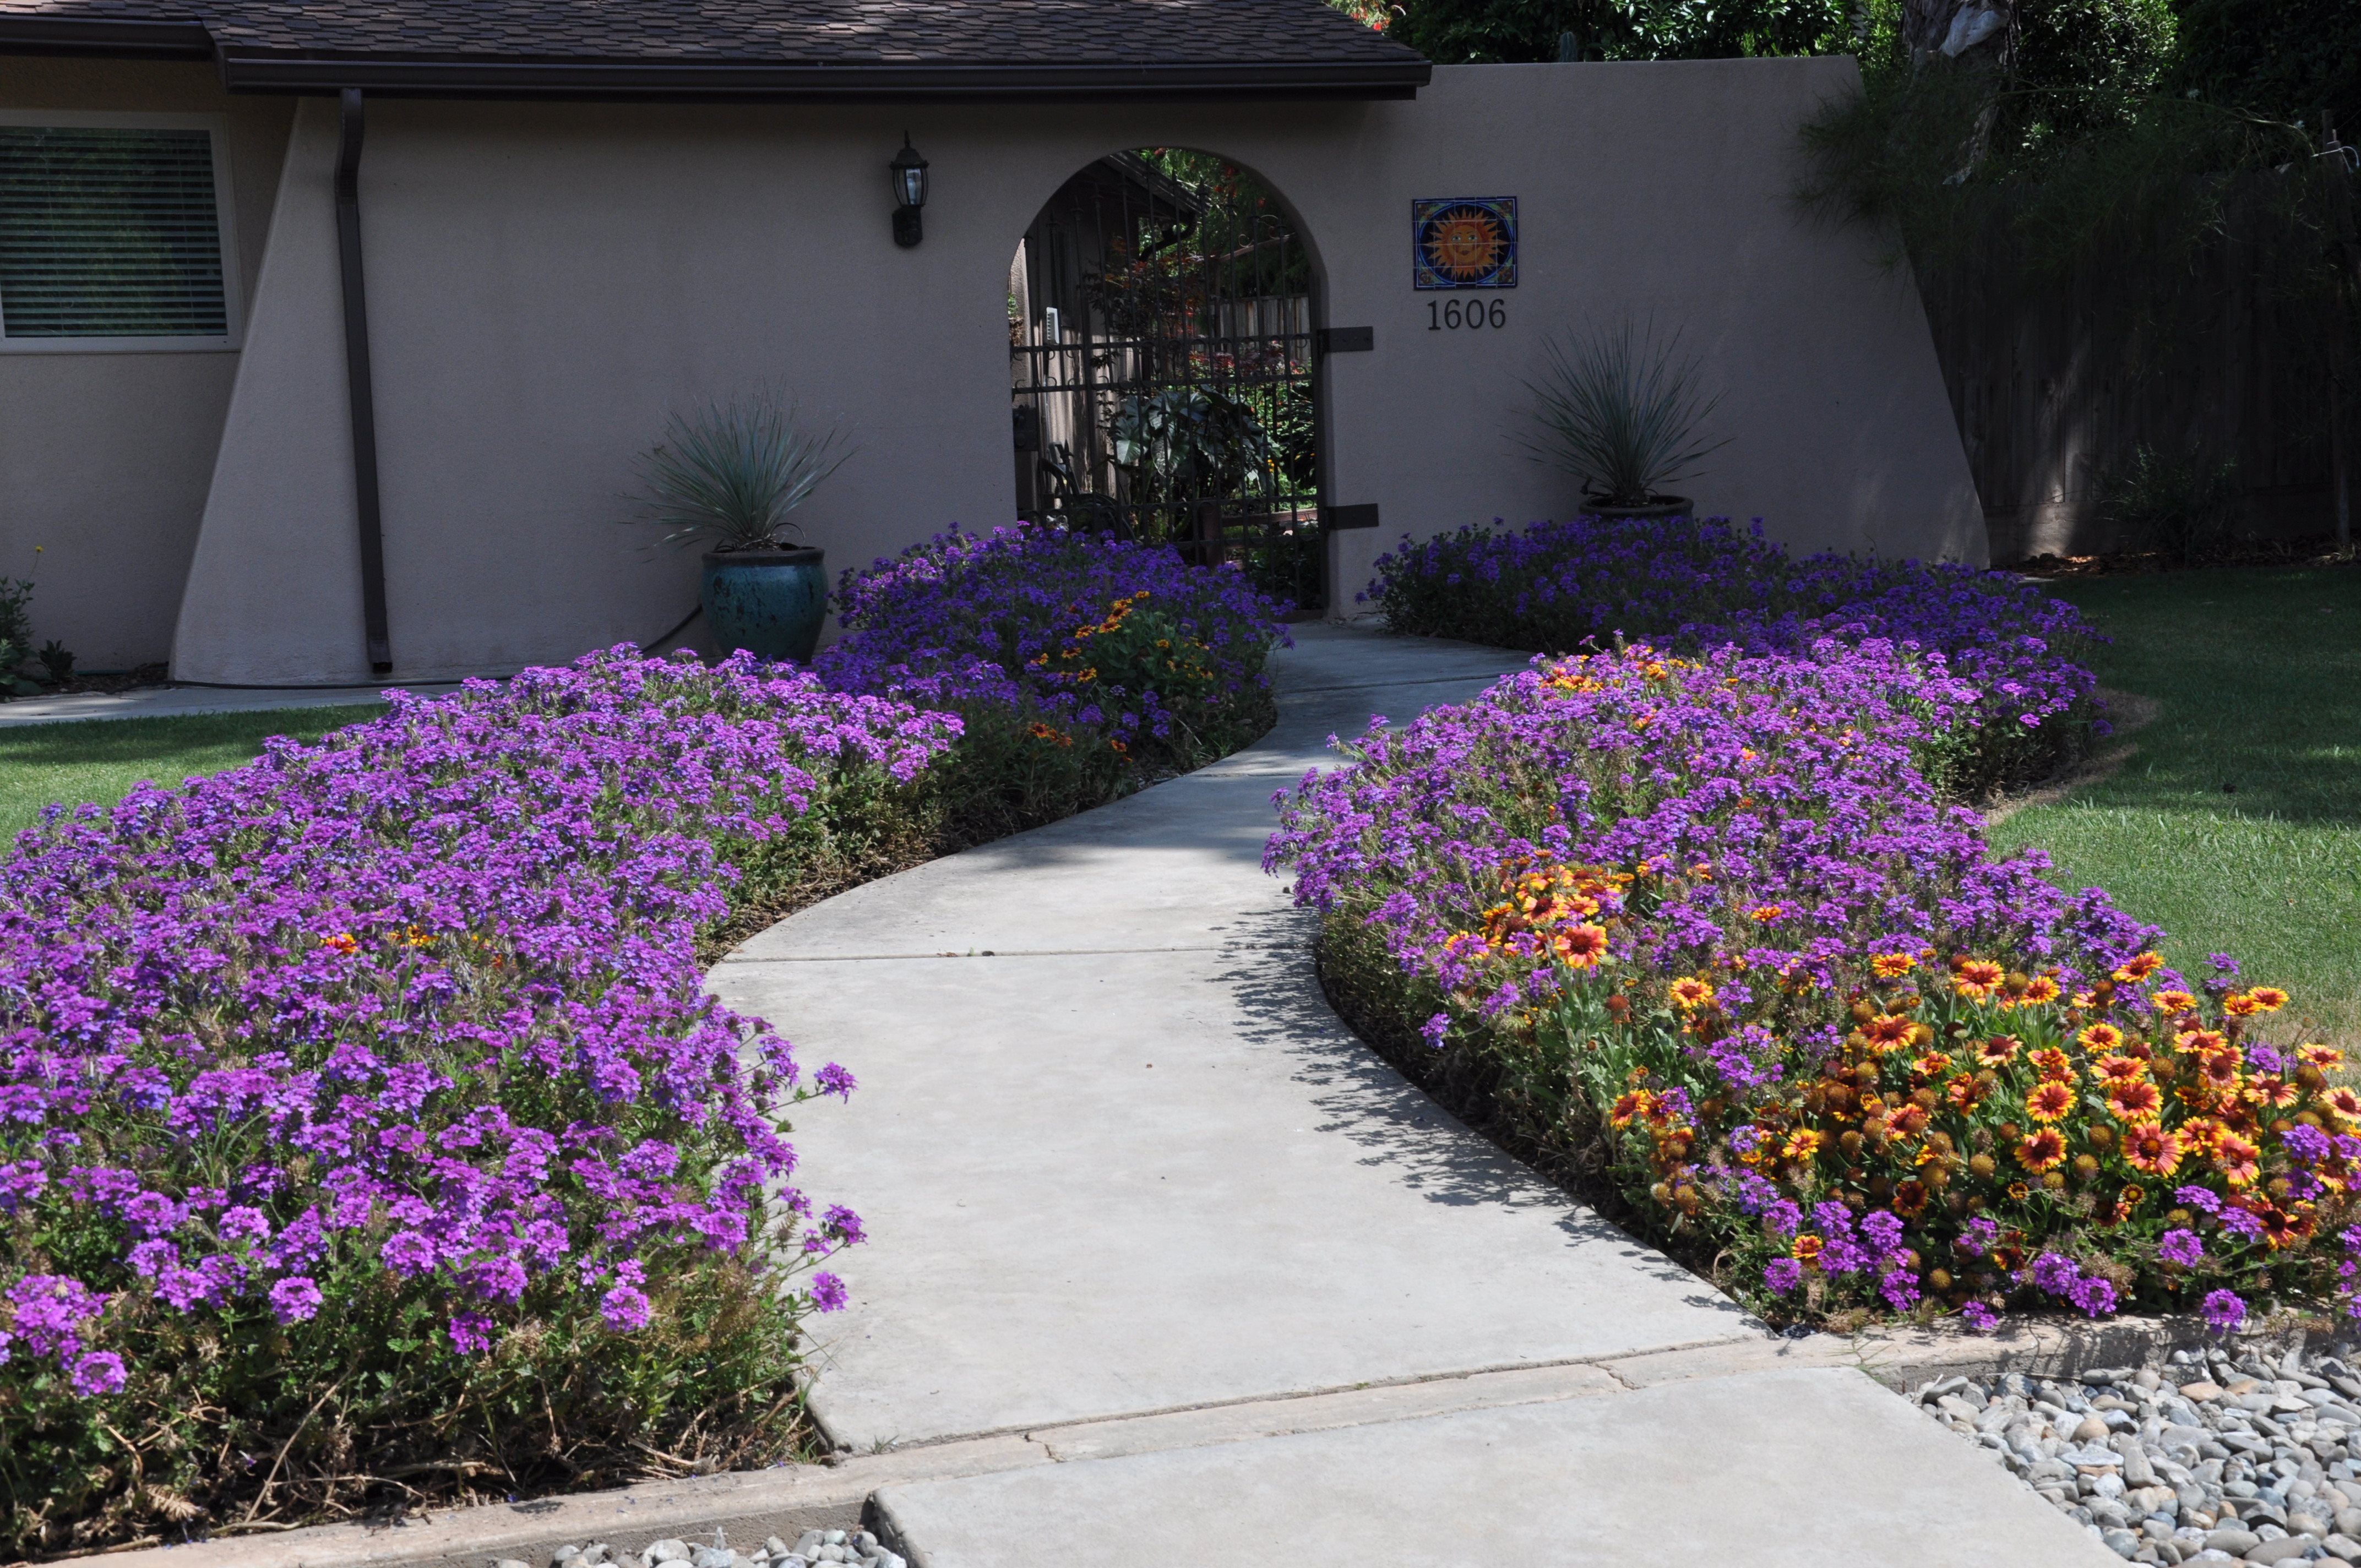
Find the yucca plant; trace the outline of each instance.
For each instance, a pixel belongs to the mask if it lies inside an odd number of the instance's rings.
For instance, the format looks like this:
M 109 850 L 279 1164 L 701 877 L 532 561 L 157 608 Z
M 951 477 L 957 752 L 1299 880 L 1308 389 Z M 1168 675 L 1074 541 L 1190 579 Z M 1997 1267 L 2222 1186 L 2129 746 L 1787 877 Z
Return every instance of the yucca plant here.
M 710 402 L 690 414 L 669 417 L 664 441 L 643 455 L 639 465 L 642 489 L 641 521 L 665 528 L 663 543 L 680 547 L 703 540 L 718 552 L 778 548 L 782 533 L 796 531 L 789 514 L 851 455 L 836 428 L 813 433 L 801 422 L 796 407 L 763 389 L 726 403 Z
M 1695 473 L 1699 461 L 1727 441 L 1703 442 L 1697 431 L 1719 403 L 1720 394 L 1704 392 L 1698 357 L 1676 357 L 1679 332 L 1659 344 L 1653 323 L 1638 333 L 1628 318 L 1576 335 L 1544 340 L 1548 368 L 1540 380 L 1523 383 L 1534 397 L 1536 431 L 1524 443 L 1534 457 L 1581 479 L 1589 505 L 1642 506 L 1657 499 L 1657 487 Z

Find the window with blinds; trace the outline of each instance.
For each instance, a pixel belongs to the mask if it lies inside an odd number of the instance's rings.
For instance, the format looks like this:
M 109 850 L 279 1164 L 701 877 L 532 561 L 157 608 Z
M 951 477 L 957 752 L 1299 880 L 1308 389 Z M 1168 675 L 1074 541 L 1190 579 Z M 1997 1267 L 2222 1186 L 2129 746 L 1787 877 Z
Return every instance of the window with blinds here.
M 0 341 L 149 338 L 224 339 L 230 331 L 212 132 L 204 128 L 0 125 Z

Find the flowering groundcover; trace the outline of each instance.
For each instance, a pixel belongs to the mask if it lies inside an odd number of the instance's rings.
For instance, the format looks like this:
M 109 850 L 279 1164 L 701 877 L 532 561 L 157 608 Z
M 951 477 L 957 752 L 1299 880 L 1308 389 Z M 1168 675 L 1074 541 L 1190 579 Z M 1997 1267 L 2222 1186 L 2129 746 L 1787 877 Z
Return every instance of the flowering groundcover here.
M 1094 805 L 1188 750 L 1250 736 L 1272 624 L 1227 580 L 1202 586 L 1167 551 L 1071 552 L 1035 538 L 999 546 L 1026 559 L 1041 597 L 1016 614 L 1052 616 L 1038 696 L 990 683 L 978 630 L 950 621 L 926 656 L 970 681 L 935 707 L 841 687 L 925 679 L 852 638 L 821 676 L 738 656 L 715 669 L 620 649 L 428 701 L 395 693 L 389 715 L 170 791 L 144 785 L 111 809 L 55 810 L 0 866 L 0 1545 L 42 1553 L 755 1462 L 795 1450 L 797 1321 L 844 1300 L 831 1255 L 865 1238 L 858 1216 L 797 1191 L 785 1114 L 798 1102 L 854 1087 L 833 1064 L 809 1070 L 774 1032 L 702 994 L 702 967 L 730 930 L 968 840 L 972 825 Z M 1165 603 L 1182 644 L 1168 690 L 1136 674 L 1093 715 L 1058 663 Z M 1047 754 L 1145 733 L 1056 792 L 1024 795 L 971 756 L 961 712 Z M 918 626 L 929 595 L 960 601 L 957 570 L 881 595 Z M 1158 711 L 1190 739 L 1159 752 Z M 1223 685 L 1191 686 L 1218 649 Z M 1028 731 L 1057 715 L 1064 740 Z
M 1620 1200 L 1625 1215 L 1775 1319 L 1848 1323 L 1879 1311 L 1953 1312 L 1982 1327 L 2013 1306 L 2067 1303 L 2092 1315 L 2139 1306 L 2195 1311 L 2229 1327 L 2259 1294 L 2298 1299 L 2349 1285 L 2355 1267 L 2322 1239 L 2345 1230 L 2361 1144 L 2361 1094 L 2331 1082 L 2335 1050 L 2261 1037 L 2285 994 L 2239 983 L 2229 958 L 2195 985 L 2163 967 L 2145 928 L 2092 890 L 2069 896 L 2044 881 L 2045 857 L 1992 855 L 1971 811 L 1939 804 L 1919 760 L 1983 694 L 1936 657 L 1874 640 L 1817 642 L 1795 657 L 1719 651 L 1683 660 L 1646 647 L 1542 661 L 1477 699 L 1343 744 L 1345 764 L 1286 794 L 1267 863 L 1294 872 L 1298 902 L 1323 910 L 1323 974 L 1342 1010 L 1414 1073 L 1543 1164 Z
M 989 836 L 1097 804 L 1142 782 L 1203 764 L 1260 736 L 1276 717 L 1263 664 L 1273 644 L 1285 641 L 1280 603 L 1257 592 L 1239 569 L 1191 567 L 1172 550 L 1030 524 L 978 533 L 951 530 L 842 580 L 838 603 L 849 637 L 821 652 L 814 665 L 832 686 L 901 699 L 961 716 L 966 734 L 950 765 L 962 774 L 950 795 L 971 818 L 959 825 L 971 837 Z
M 1726 519 L 1609 520 L 1583 516 L 1510 531 L 1466 529 L 1401 545 L 1376 562 L 1377 576 L 1360 599 L 1379 605 L 1393 630 L 1558 654 L 1607 648 L 1621 634 L 1681 653 L 1729 644 L 1752 653 L 1798 652 L 1827 638 L 1854 643 L 1875 639 L 1944 657 L 1951 673 L 1977 687 L 1977 699 L 1954 710 L 1945 735 L 1920 747 L 1920 765 L 1949 791 L 1966 795 L 2043 777 L 2070 762 L 2106 724 L 2098 715 L 2095 677 L 2072 656 L 2098 636 L 2074 608 L 2005 573 L 1822 553 L 1796 560 L 1763 535 L 1760 521 L 1742 532 Z

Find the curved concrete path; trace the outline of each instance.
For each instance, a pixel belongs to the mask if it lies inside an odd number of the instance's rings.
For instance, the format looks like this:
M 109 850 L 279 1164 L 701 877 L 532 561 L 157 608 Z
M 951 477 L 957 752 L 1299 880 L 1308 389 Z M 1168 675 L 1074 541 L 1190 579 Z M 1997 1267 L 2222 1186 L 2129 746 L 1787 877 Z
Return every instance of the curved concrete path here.
M 1775 1347 L 1723 1296 L 1534 1179 L 1406 1083 L 1334 1018 L 1311 975 L 1311 921 L 1258 867 L 1275 792 L 1327 760 L 1326 738 L 1472 695 L 1520 662 L 1501 652 L 1310 626 L 1276 662 L 1281 718 L 1267 739 L 1226 762 L 1101 810 L 865 886 L 789 918 L 716 966 L 711 988 L 861 1080 L 849 1105 L 811 1108 L 796 1135 L 809 1190 L 860 1212 L 874 1241 L 844 1260 L 852 1305 L 827 1321 L 812 1408 L 839 1446 L 855 1451 L 998 1437 L 1006 1473 L 880 1494 L 916 1560 L 938 1568 L 1028 1562 L 1175 1564 L 1224 1555 L 1241 1535 L 1292 1563 L 1657 1562 L 1712 1541 L 1735 1562 L 2092 1563 L 2114 1558 L 2004 1475 L 1852 1370 L 1762 1370 Z M 1718 1523 L 1674 1525 L 1654 1514 L 1690 1488 Z M 1044 1554 L 1029 1533 L 1064 1519 L 1097 1534 Z M 1951 1551 L 1911 1526 L 1932 1507 L 1960 1527 Z M 1766 1548 L 1773 1529 L 1817 1544 L 1801 1556 Z M 1840 1475 L 1846 1502 L 1833 1526 L 1820 1477 Z

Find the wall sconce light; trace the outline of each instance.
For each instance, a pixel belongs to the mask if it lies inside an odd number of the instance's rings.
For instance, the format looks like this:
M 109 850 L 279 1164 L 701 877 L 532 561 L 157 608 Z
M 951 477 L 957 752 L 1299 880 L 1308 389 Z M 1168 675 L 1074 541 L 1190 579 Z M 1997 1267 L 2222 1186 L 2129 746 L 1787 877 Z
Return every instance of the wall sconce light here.
M 897 205 L 894 216 L 893 236 L 896 245 L 906 248 L 917 246 L 922 238 L 921 211 L 928 194 L 928 161 L 915 149 L 906 131 L 905 146 L 888 164 L 892 185 Z

